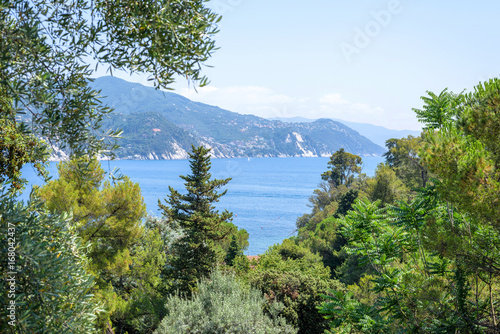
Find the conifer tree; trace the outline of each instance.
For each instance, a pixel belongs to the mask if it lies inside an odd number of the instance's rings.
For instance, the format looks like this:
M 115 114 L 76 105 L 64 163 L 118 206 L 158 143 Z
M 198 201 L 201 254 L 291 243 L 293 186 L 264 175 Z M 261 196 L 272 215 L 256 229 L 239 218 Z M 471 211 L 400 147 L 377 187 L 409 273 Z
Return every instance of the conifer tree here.
M 227 250 L 226 262 L 229 266 L 233 266 L 235 258 L 240 255 L 243 255 L 241 250 L 238 244 L 236 236 L 233 233 L 231 240 L 228 251 Z
M 211 179 L 210 169 L 211 165 L 209 153 L 210 149 L 192 146 L 192 153 L 190 153 L 190 166 L 192 174 L 187 176 L 180 176 L 185 182 L 186 193 L 182 194 L 169 186 L 170 194 L 163 205 L 159 200 L 159 205 L 167 219 L 169 225 L 180 228 L 183 232 L 183 236 L 174 243 L 171 250 L 169 262 L 171 269 L 168 274 L 173 280 L 173 287 L 189 294 L 195 290 L 196 281 L 203 277 L 207 277 L 213 267 L 223 259 L 218 244 L 230 235 L 233 226 L 230 222 L 233 214 L 225 210 L 221 213 L 213 206 L 226 191 L 218 192 L 218 190 L 229 182 L 230 178 L 222 180 Z
M 36 193 L 43 201 L 49 211 L 59 214 L 66 212 L 73 212 L 73 223 L 83 241 L 92 243 L 92 249 L 89 253 L 91 270 L 102 278 L 105 275 L 118 275 L 128 270 L 130 259 L 129 249 L 142 235 L 141 220 L 145 215 L 146 209 L 139 186 L 126 177 L 121 181 L 113 183 L 105 180 L 105 172 L 102 168 L 99 161 L 94 158 L 80 157 L 58 164 L 59 179 L 50 181 L 42 187 L 37 189 Z
M 154 312 L 158 307 L 150 306 L 158 295 L 155 290 L 160 272 L 164 265 L 163 245 L 158 232 L 143 227 L 141 223 L 146 211 L 139 185 L 126 177 L 111 181 L 105 181 L 105 172 L 96 158 L 77 157 L 58 164 L 59 178 L 51 181 L 34 192 L 41 199 L 45 207 L 51 214 L 62 215 L 66 212 L 73 213 L 69 223 L 82 241 L 91 245 L 86 251 L 88 258 L 85 269 L 95 276 L 96 285 L 93 291 L 97 301 L 102 302 L 106 312 L 100 314 L 96 325 L 101 329 L 111 324 L 120 332 L 125 328 L 129 333 L 133 333 L 130 323 L 135 322 L 138 329 L 154 327 L 154 318 L 162 318 Z M 141 298 L 147 301 L 142 304 L 140 316 L 131 307 Z

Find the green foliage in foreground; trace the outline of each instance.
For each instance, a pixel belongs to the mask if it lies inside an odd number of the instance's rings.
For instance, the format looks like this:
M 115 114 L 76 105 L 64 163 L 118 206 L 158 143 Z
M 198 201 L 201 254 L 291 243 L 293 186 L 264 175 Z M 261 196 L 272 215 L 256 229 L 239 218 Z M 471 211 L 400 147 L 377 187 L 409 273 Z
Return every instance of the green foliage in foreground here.
M 297 333 L 296 329 L 286 323 L 284 319 L 276 316 L 280 308 L 280 304 L 274 304 L 271 318 L 263 314 L 262 306 L 266 301 L 259 291 L 241 283 L 233 275 L 225 275 L 218 270 L 211 274 L 209 279 L 202 279 L 198 286 L 198 291 L 189 299 L 178 296 L 170 296 L 167 300 L 166 307 L 169 313 L 161 322 L 155 334 L 217 333 L 265 334 L 284 333 Z
M 344 247 L 347 241 L 341 230 L 339 220 L 349 212 L 357 198 L 367 198 L 373 201 L 379 200 L 379 207 L 388 207 L 400 200 L 410 200 L 416 196 L 416 188 L 421 187 L 427 182 L 428 174 L 418 155 L 418 151 L 423 145 L 421 137 L 416 138 L 410 137 L 400 139 L 391 139 L 386 142 L 389 151 L 385 154 L 386 163 L 378 165 L 374 177 L 368 177 L 364 174 L 355 175 L 359 173 L 361 158 L 340 150 L 334 153 L 330 159 L 329 170 L 321 175 L 325 180 L 309 199 L 313 212 L 304 215 L 297 220 L 298 234 L 298 243 L 315 253 L 321 255 L 324 265 L 330 267 L 331 279 L 336 279 L 345 284 L 357 283 L 364 274 L 369 274 L 371 270 L 370 266 L 360 264 L 359 256 L 355 254 L 347 254 Z M 331 180 L 336 174 L 343 182 Z
M 500 79 L 495 78 L 474 87 L 474 92 L 457 96 L 444 90 L 438 97 L 434 94 L 430 93 L 431 98 L 423 98 L 427 105 L 419 115 L 420 120 L 425 123 L 428 130 L 424 133 L 425 147 L 420 153 L 424 162 L 440 181 L 437 185 L 439 191 L 447 201 L 456 205 L 483 222 L 487 222 L 500 231 L 500 142 L 499 138 L 500 128 Z M 433 106 L 442 104 L 445 97 L 447 102 L 439 110 Z M 500 270 L 495 269 L 496 273 L 500 275 Z M 432 118 L 437 121 L 431 122 Z
M 13 195 L 6 192 L 6 186 L 1 184 L 0 195 L 0 217 L 1 235 L 0 272 L 2 276 L 0 283 L 1 298 L 0 309 L 0 333 L 93 333 L 96 316 L 99 310 L 91 292 L 94 285 L 92 276 L 86 272 L 87 262 L 85 247 L 78 238 L 75 230 L 70 226 L 71 216 L 67 214 L 59 215 L 49 214 L 40 202 L 33 200 L 26 206 L 16 201 Z M 10 302 L 15 300 L 15 318 L 8 318 Z M 11 276 L 15 276 L 15 297 L 10 295 L 11 291 L 9 283 Z M 9 243 L 15 243 L 15 249 L 9 248 Z M 9 325 L 10 320 L 15 326 Z
M 50 211 L 56 213 L 71 212 L 73 216 L 72 223 L 77 230 L 83 240 L 92 244 L 92 248 L 89 253 L 91 270 L 101 277 L 120 274 L 128 270 L 128 265 L 130 261 L 130 248 L 141 235 L 142 231 L 140 223 L 146 212 L 139 185 L 126 178 L 118 182 L 105 181 L 105 172 L 102 168 L 100 162 L 95 159 L 75 158 L 69 161 L 58 163 L 59 179 L 50 181 L 36 191 Z
M 440 94 L 429 93 L 429 97 L 422 97 L 425 103 L 423 110 L 414 110 L 427 129 L 422 136 L 387 140 L 386 164 L 379 166 L 373 179 L 355 178 L 353 184 L 344 189 L 338 185 L 317 190 L 312 200 L 313 212 L 300 218 L 297 223 L 299 244 L 321 254 L 325 263 L 335 270 L 336 278 L 349 285 L 346 290 L 333 289 L 320 309 L 331 322 L 332 333 L 495 333 L 500 331 L 500 260 L 500 225 L 499 221 L 500 183 L 500 146 L 498 136 L 500 125 L 500 80 L 493 79 L 475 87 L 473 93 L 456 95 L 445 90 Z M 340 198 L 354 189 L 360 193 L 351 210 L 340 213 Z M 356 183 L 366 185 L 356 189 Z
M 500 235 L 493 229 L 478 222 L 442 201 L 434 190 L 428 189 L 411 202 L 399 202 L 397 206 L 386 209 L 379 209 L 379 202 L 357 200 L 353 210 L 340 220 L 343 225 L 342 232 L 348 240 L 347 252 L 359 256 L 363 262 L 371 267 L 373 275 L 370 280 L 363 280 L 356 286 L 350 286 L 348 293 L 335 291 L 332 296 L 324 296 L 330 300 L 322 306 L 321 310 L 332 322 L 332 326 L 337 332 L 348 333 L 354 331 L 376 333 L 396 333 L 403 331 L 414 333 L 484 333 L 498 329 L 496 316 L 499 312 L 498 280 L 488 268 L 479 266 L 469 259 L 481 256 L 497 258 L 500 254 Z M 368 289 L 373 298 L 366 299 L 361 292 Z
M 330 279 L 329 268 L 323 266 L 320 256 L 312 253 L 307 248 L 296 245 L 292 240 L 286 239 L 282 244 L 273 246 L 259 259 L 259 263 L 249 276 L 250 284 L 264 293 L 267 300 L 266 309 L 270 314 L 275 302 L 283 303 L 284 307 L 279 314 L 300 330 L 298 333 L 305 334 L 321 333 L 328 328 L 328 322 L 318 313 L 317 308 L 323 301 L 321 295 L 329 293 L 329 289 L 343 289 L 340 283 Z
M 178 74 L 199 85 L 207 84 L 207 78 L 201 75 L 202 66 L 215 50 L 213 35 L 219 31 L 216 25 L 220 17 L 207 7 L 205 0 L 163 1 L 136 1 L 126 0 L 117 2 L 80 0 L 74 1 L 35 1 L 7 0 L 0 4 L 0 97 L 0 118 L 8 118 L 14 123 L 12 129 L 20 129 L 17 114 L 26 114 L 33 133 L 61 147 L 67 147 L 79 155 L 92 155 L 98 153 L 113 155 L 110 150 L 119 132 L 104 133 L 100 128 L 102 120 L 112 110 L 100 103 L 99 93 L 88 85 L 98 68 L 85 62 L 91 59 L 98 65 L 107 67 L 110 72 L 120 69 L 127 72 L 148 74 L 155 87 L 168 88 Z M 30 147 L 24 147 L 20 156 L 9 155 L 9 166 L 0 165 L 0 174 L 12 178 L 12 168 L 24 163 L 45 161 Z M 18 153 L 9 144 L 5 133 L 0 132 L 0 152 L 7 148 L 12 153 Z M 7 101 L 8 108 L 1 107 L 2 101 Z M 23 131 L 21 135 L 29 139 L 29 133 Z M 102 137 L 112 139 L 110 143 Z M 18 140 L 20 144 L 29 140 Z
M 120 333 L 134 334 L 154 330 L 165 313 L 162 306 L 164 297 L 162 293 L 166 282 L 160 278 L 160 274 L 165 265 L 165 247 L 160 230 L 151 224 L 141 224 L 141 220 L 145 213 L 145 209 L 139 185 L 126 178 L 112 182 L 104 180 L 105 173 L 98 161 L 82 158 L 58 163 L 59 179 L 51 181 L 36 191 L 44 201 L 45 207 L 52 212 L 58 214 L 69 212 L 73 213 L 70 223 L 81 238 L 92 245 L 87 251 L 89 261 L 86 268 L 96 276 L 95 296 L 97 300 L 103 301 L 105 312 L 99 316 L 99 326 L 103 328 L 112 325 Z
M 0 151 L 3 154 L 0 154 L 0 182 L 10 181 L 13 188 L 20 190 L 27 181 L 21 177 L 21 170 L 23 166 L 28 163 L 32 163 L 39 175 L 45 175 L 45 170 L 43 164 L 49 157 L 46 145 L 43 141 L 31 134 L 24 123 L 17 123 L 11 119 L 14 115 L 2 115 L 2 108 L 1 101 L 2 97 L 0 95 Z

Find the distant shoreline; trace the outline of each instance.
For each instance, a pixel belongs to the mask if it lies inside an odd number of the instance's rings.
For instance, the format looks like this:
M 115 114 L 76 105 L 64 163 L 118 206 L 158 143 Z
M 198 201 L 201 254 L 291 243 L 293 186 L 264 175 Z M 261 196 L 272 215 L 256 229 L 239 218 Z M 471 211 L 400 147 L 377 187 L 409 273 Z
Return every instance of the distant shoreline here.
M 272 158 L 328 158 L 332 155 L 312 156 L 289 156 L 282 155 L 278 156 L 243 156 L 239 157 L 217 156 L 211 156 L 211 159 L 249 159 Z M 122 161 L 126 160 L 135 161 L 159 161 L 182 160 L 188 160 L 190 157 L 182 158 L 167 158 L 169 159 L 161 158 L 153 159 L 145 157 L 138 158 L 136 157 L 123 157 L 110 159 L 105 157 L 99 157 L 98 160 L 101 161 Z M 53 162 L 68 161 L 70 157 L 66 155 L 63 157 L 59 157 L 51 156 L 48 160 L 48 162 Z M 358 155 L 363 158 L 366 157 L 382 157 L 382 155 L 375 155 L 377 154 L 370 155 L 366 154 L 364 155 Z

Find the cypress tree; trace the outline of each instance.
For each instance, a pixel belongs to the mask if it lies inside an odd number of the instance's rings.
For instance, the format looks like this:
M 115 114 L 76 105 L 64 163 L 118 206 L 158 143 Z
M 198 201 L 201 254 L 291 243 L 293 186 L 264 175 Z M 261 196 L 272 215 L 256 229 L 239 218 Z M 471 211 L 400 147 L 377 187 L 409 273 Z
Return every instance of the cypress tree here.
M 159 205 L 170 226 L 182 229 L 183 236 L 174 242 L 169 257 L 169 277 L 173 279 L 173 287 L 183 292 L 190 294 L 195 290 L 197 280 L 207 276 L 220 259 L 217 249 L 217 243 L 227 237 L 231 231 L 229 223 L 232 219 L 232 213 L 225 210 L 221 213 L 215 209 L 214 203 L 218 202 L 220 197 L 226 194 L 227 190 L 221 192 L 217 191 L 229 182 L 230 178 L 221 180 L 211 179 L 210 169 L 211 165 L 209 153 L 210 149 L 192 146 L 192 153 L 189 153 L 190 161 L 191 175 L 185 176 L 180 176 L 185 182 L 186 193 L 182 194 L 170 187 L 169 188 L 170 194 L 163 205 L 159 200 Z
M 232 266 L 234 265 L 234 260 L 238 255 L 242 255 L 243 254 L 239 245 L 238 244 L 236 236 L 233 233 L 231 240 L 228 251 L 227 250 L 226 263 L 227 265 Z

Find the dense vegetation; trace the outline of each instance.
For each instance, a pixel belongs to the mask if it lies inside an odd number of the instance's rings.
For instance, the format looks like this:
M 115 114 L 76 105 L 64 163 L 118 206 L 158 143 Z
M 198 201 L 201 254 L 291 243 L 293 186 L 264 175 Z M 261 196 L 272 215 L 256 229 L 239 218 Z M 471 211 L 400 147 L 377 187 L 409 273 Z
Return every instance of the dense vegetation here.
M 498 318 L 499 307 L 498 256 L 500 238 L 498 220 L 498 136 L 499 114 L 500 80 L 494 79 L 476 86 L 473 93 L 456 95 L 447 91 L 423 97 L 425 104 L 423 110 L 415 110 L 417 116 L 425 125 L 425 130 L 420 137 L 387 140 L 386 164 L 379 166 L 373 179 L 358 176 L 347 186 L 334 181 L 336 175 L 342 175 L 342 169 L 337 166 L 325 174 L 329 183 L 312 197 L 313 213 L 298 220 L 299 233 L 296 242 L 322 254 L 324 261 L 332 270 L 332 277 L 348 285 L 346 290 L 333 290 L 319 311 L 331 320 L 332 331 L 348 333 L 364 332 L 377 333 L 407 332 L 424 333 L 486 333 L 499 331 Z
M 2 198 L 2 223 L 6 229 L 16 221 L 15 233 L 19 241 L 16 269 L 24 277 L 18 280 L 16 307 L 25 311 L 14 319 L 16 326 L 4 325 L 3 330 L 14 332 L 35 331 L 49 332 L 68 331 L 130 333 L 208 332 L 317 333 L 394 333 L 403 331 L 419 333 L 485 333 L 498 331 L 500 233 L 498 219 L 498 145 L 494 134 L 485 128 L 497 128 L 500 81 L 495 79 L 477 86 L 473 94 L 457 95 L 447 92 L 424 98 L 424 109 L 415 111 L 426 127 L 421 136 L 387 140 L 386 163 L 379 165 L 373 178 L 360 173 L 362 158 L 341 149 L 332 155 L 322 175 L 323 182 L 310 199 L 312 211 L 297 220 L 298 234 L 274 246 L 252 263 L 242 254 L 248 243 L 248 234 L 231 223 L 232 213 L 216 211 L 214 205 L 225 192 L 219 190 L 231 181 L 211 179 L 209 149 L 192 146 L 190 156 L 191 175 L 181 176 L 187 189 L 180 191 L 171 188 L 165 201 L 159 201 L 162 217 L 146 217 L 139 186 L 123 176 L 105 181 L 105 172 L 95 158 L 80 157 L 58 164 L 59 178 L 48 182 L 33 193 L 33 200 L 25 206 L 14 201 L 15 191 L 4 188 Z M 8 272 L 10 250 L 7 242 L 3 248 L 2 270 Z M 5 303 L 2 316 L 7 318 L 8 310 Z
M 145 72 L 157 88 L 168 88 L 177 74 L 202 85 L 207 83 L 207 78 L 201 75 L 201 67 L 216 48 L 212 37 L 217 31 L 216 23 L 221 18 L 205 6 L 205 0 L 177 1 L 173 3 L 161 1 L 138 2 L 126 0 L 118 3 L 103 1 L 38 1 L 10 0 L 0 3 L 0 94 L 0 122 L 2 129 L 0 140 L 2 156 L 0 160 L 2 180 L 7 176 L 14 187 L 19 188 L 19 171 L 24 163 L 33 163 L 42 172 L 41 163 L 47 160 L 47 145 L 40 139 L 35 139 L 31 134 L 61 148 L 67 148 L 75 154 L 91 156 L 98 152 L 112 157 L 119 131 L 106 132 L 101 128 L 103 118 L 113 110 L 100 102 L 99 92 L 91 87 L 92 76 L 99 66 L 106 66 L 110 72 L 118 69 L 140 74 Z M 30 121 L 26 124 L 18 118 L 22 115 Z
M 269 248 L 258 260 L 250 262 L 242 253 L 248 245 L 248 234 L 231 223 L 232 213 L 214 209 L 230 180 L 211 179 L 209 148 L 191 146 L 189 174 L 181 177 L 185 182 L 185 190 L 169 189 L 166 200 L 158 202 L 164 214 L 160 217 L 146 217 L 140 187 L 125 176 L 110 174 L 109 181 L 96 156 L 111 153 L 114 146 L 99 129 L 110 110 L 98 102 L 98 93 L 89 86 L 92 69 L 81 60 L 90 56 L 111 68 L 151 74 L 156 86 L 166 87 L 177 73 L 204 84 L 199 68 L 215 48 L 212 39 L 218 17 L 204 6 L 204 0 L 160 2 L 38 2 L 10 1 L 0 4 L 0 164 L 1 288 L 0 329 L 2 333 L 389 333 L 499 333 L 500 279 L 500 79 L 481 83 L 470 93 L 454 94 L 446 90 L 423 97 L 424 107 L 414 112 L 425 127 L 422 136 L 388 139 L 385 163 L 379 165 L 373 178 L 360 173 L 361 157 L 341 149 L 333 153 L 322 177 L 323 182 L 310 198 L 312 211 L 297 219 L 297 235 Z M 23 186 L 21 167 L 31 162 L 42 176 L 51 143 L 71 150 L 71 159 L 58 165 L 59 177 L 34 190 L 27 204 L 16 199 Z M 31 125 L 16 116 L 28 112 Z
M 201 333 L 234 333 L 251 334 L 284 333 L 292 334 L 297 333 L 297 329 L 287 323 L 277 314 L 283 306 L 278 303 L 274 303 L 271 312 L 271 317 L 264 315 L 262 307 L 266 300 L 259 291 L 237 280 L 234 275 L 226 274 L 216 270 L 207 278 L 202 279 L 198 285 L 198 292 L 190 299 L 176 295 L 168 296 L 166 303 L 166 307 L 169 311 L 167 316 L 162 320 L 154 334 Z

